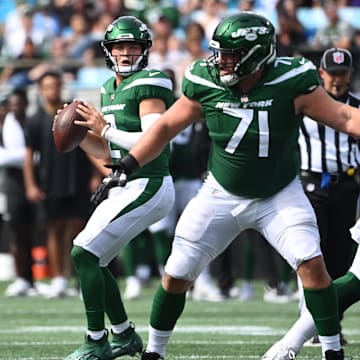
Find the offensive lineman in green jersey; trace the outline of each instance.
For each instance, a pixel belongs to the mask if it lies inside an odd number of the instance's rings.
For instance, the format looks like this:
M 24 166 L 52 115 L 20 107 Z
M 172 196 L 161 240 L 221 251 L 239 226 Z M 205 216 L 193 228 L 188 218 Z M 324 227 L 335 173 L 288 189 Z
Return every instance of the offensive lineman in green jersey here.
M 360 110 L 336 101 L 329 96 L 320 85 L 315 65 L 304 58 L 276 58 L 274 27 L 265 17 L 250 12 L 241 12 L 224 18 L 215 29 L 210 45 L 215 55 L 206 61 L 200 59 L 188 67 L 183 80 L 183 95 L 153 125 L 118 164 L 117 169 L 126 177 L 156 157 L 176 134 L 204 115 L 211 140 L 211 149 L 208 167 L 209 173 L 196 197 L 191 200 L 178 221 L 171 254 L 167 262 L 161 284 L 155 295 L 151 314 L 147 349 L 142 355 L 143 360 L 164 359 L 167 344 L 177 321 L 184 309 L 186 291 L 203 268 L 226 248 L 241 231 L 252 228 L 260 232 L 279 253 L 284 257 L 301 278 L 307 306 L 313 318 L 322 344 L 323 360 L 344 360 L 344 353 L 340 346 L 338 302 L 336 289 L 326 269 L 320 248 L 319 233 L 314 212 L 305 195 L 297 175 L 299 167 L 297 143 L 300 120 L 304 114 L 340 131 L 360 138 Z M 87 127 L 87 121 L 77 123 Z
M 153 223 L 159 220 L 169 212 L 174 201 L 174 189 L 168 166 L 170 150 L 168 145 L 150 163 L 132 174 L 127 184 L 123 184 L 114 171 L 104 182 L 96 196 L 105 199 L 97 206 L 84 229 L 74 240 L 71 255 L 80 283 L 87 319 L 87 331 L 84 344 L 65 359 L 92 359 L 105 360 L 124 355 L 134 356 L 138 352 L 142 352 L 142 341 L 128 318 L 122 302 L 117 282 L 107 266 L 110 262 L 125 246 L 131 240 Z M 101 45 L 106 57 L 107 66 L 115 72 L 115 76 L 107 80 L 101 88 L 101 114 L 87 102 L 81 106 L 81 114 L 88 119 L 89 131 L 80 145 L 83 150 L 99 158 L 112 158 L 112 163 L 116 164 L 128 151 L 146 130 L 173 102 L 172 82 L 165 73 L 155 70 L 147 70 L 148 54 L 151 44 L 151 37 L 146 25 L 135 17 L 125 16 L 117 19 L 108 27 Z M 111 324 L 112 341 L 108 342 L 108 334 L 105 328 L 105 312 Z M 108 192 L 108 197 L 104 196 L 103 191 Z

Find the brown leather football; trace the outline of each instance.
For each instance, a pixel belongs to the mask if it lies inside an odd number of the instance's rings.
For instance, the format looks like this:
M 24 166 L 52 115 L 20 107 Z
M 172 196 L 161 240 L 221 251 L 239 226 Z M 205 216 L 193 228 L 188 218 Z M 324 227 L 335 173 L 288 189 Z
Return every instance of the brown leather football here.
M 60 153 L 64 153 L 68 152 L 72 150 L 77 146 L 78 146 L 85 136 L 88 130 L 87 128 L 74 124 L 74 121 L 77 120 L 83 121 L 83 118 L 76 111 L 78 105 L 78 101 L 74 101 L 63 109 L 61 111 L 55 119 L 54 117 L 53 130 L 53 136 L 56 148 Z

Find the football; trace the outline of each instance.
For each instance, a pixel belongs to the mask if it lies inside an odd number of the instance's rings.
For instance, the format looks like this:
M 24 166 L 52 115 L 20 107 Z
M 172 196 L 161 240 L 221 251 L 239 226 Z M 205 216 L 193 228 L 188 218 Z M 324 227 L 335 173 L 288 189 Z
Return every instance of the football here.
M 76 111 L 78 105 L 78 101 L 74 101 L 67 106 L 68 107 L 63 108 L 56 118 L 54 118 L 53 127 L 53 137 L 57 150 L 61 153 L 65 153 L 70 151 L 74 149 L 82 141 L 86 134 L 88 130 L 87 128 L 74 124 L 74 121 L 77 120 L 83 121 L 83 118 Z

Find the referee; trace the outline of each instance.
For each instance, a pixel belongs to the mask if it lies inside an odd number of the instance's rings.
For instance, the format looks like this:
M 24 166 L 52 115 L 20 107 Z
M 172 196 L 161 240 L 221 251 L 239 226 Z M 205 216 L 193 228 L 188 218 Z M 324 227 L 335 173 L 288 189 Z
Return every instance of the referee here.
M 357 200 L 359 193 L 359 186 L 356 180 L 356 173 L 360 159 L 359 144 L 358 140 L 314 121 L 310 117 L 304 116 L 300 129 L 299 144 L 301 159 L 301 168 L 300 177 L 305 191 L 316 213 L 321 239 L 321 247 L 326 265 L 330 276 L 334 279 L 344 275 L 351 264 L 356 246 L 350 235 L 349 228 L 353 226 L 356 220 Z M 352 72 L 352 55 L 347 49 L 332 48 L 325 51 L 322 56 L 319 70 L 319 74 L 323 82 L 323 86 L 330 96 L 342 102 L 356 107 L 360 107 L 360 99 L 349 91 Z

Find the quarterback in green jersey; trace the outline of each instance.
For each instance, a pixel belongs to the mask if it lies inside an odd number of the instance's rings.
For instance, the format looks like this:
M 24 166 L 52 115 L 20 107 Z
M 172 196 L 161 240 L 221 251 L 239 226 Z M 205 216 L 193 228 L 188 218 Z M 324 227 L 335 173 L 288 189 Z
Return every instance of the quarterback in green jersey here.
M 126 184 L 119 177 L 116 168 L 105 180 L 98 195 L 105 199 L 99 203 L 85 227 L 74 240 L 71 255 L 80 283 L 87 319 L 87 330 L 84 344 L 65 359 L 93 359 L 106 360 L 125 355 L 133 356 L 142 351 L 142 341 L 129 320 L 123 305 L 117 282 L 107 267 L 110 262 L 123 249 L 125 245 L 155 222 L 164 217 L 170 210 L 174 201 L 174 191 L 172 178 L 169 174 L 169 146 L 165 146 L 154 159 L 145 166 L 133 172 Z M 122 158 L 141 136 L 165 111 L 173 102 L 172 82 L 166 74 L 158 70 L 146 69 L 151 41 L 150 34 L 145 24 L 133 16 L 125 16 L 117 19 L 108 26 L 104 39 L 101 43 L 108 67 L 114 71 L 115 75 L 106 81 L 101 88 L 101 113 L 93 106 L 85 102 L 80 107 L 79 112 L 86 120 L 86 125 L 89 129 L 86 136 L 80 145 L 83 150 L 96 157 L 104 159 L 112 157 L 111 169 Z M 111 324 L 111 342 L 105 327 L 105 313 Z M 104 190 L 108 191 L 108 197 L 101 194 Z
M 208 167 L 209 173 L 197 195 L 188 204 L 177 224 L 171 255 L 168 259 L 161 285 L 155 294 L 150 321 L 147 349 L 142 355 L 143 360 L 163 359 L 174 327 L 185 306 L 186 292 L 203 268 L 226 248 L 243 230 L 251 228 L 260 232 L 298 274 L 302 282 L 306 305 L 313 318 L 322 346 L 323 360 L 344 360 L 344 353 L 340 344 L 338 302 L 337 291 L 326 269 L 320 248 L 320 238 L 314 211 L 303 191 L 298 175 L 299 166 L 297 144 L 300 118 L 305 114 L 319 122 L 360 138 L 360 110 L 332 99 L 320 85 L 315 65 L 303 58 L 277 58 L 275 51 L 275 29 L 267 18 L 251 12 L 240 12 L 222 19 L 214 31 L 210 45 L 214 55 L 205 61 L 199 60 L 190 65 L 184 76 L 181 97 L 153 125 L 118 164 L 118 168 L 126 177 L 158 156 L 174 136 L 199 118 L 204 117 L 209 130 L 211 145 Z

